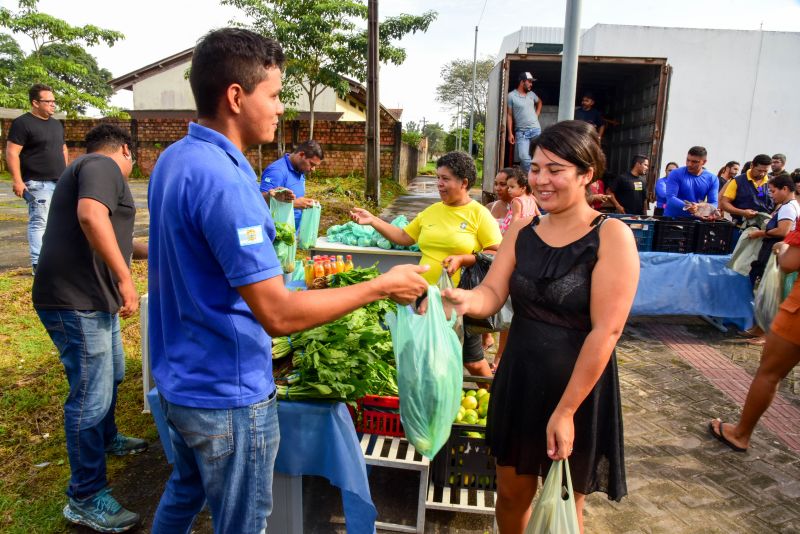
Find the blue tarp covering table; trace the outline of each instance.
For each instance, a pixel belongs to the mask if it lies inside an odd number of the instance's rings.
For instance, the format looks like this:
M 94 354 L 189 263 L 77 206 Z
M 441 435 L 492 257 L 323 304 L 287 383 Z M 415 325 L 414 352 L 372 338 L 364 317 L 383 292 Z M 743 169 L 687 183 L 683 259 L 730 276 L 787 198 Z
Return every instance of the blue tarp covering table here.
M 343 403 L 279 401 L 278 411 L 281 434 L 281 443 L 275 465 L 275 471 L 291 476 L 310 475 L 322 476 L 341 489 L 347 530 L 348 534 L 373 534 L 377 513 L 371 498 L 364 459 L 350 414 Z
M 668 253 L 658 252 L 640 252 L 640 280 L 631 312 L 632 316 L 653 315 L 700 315 L 719 318 L 740 328 L 749 328 L 753 323 L 753 292 L 748 278 L 726 268 L 730 256 Z
M 338 402 L 316 402 L 278 401 L 278 413 L 281 438 L 274 471 L 289 477 L 300 477 L 305 474 L 325 477 L 335 486 L 341 489 L 343 506 L 348 534 L 374 534 L 377 512 L 371 498 L 365 462 L 351 417 L 345 404 Z M 160 407 L 156 388 L 149 392 L 151 411 L 156 423 L 167 460 L 172 463 L 172 450 L 168 435 L 168 427 Z M 284 504 L 298 508 L 295 515 L 302 517 L 302 492 L 298 498 Z

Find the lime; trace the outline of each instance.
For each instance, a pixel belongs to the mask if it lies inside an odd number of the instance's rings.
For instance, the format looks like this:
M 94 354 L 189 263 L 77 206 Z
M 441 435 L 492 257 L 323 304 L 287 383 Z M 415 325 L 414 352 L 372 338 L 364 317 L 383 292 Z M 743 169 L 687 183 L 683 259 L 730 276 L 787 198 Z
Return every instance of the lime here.
M 476 397 L 476 391 L 474 390 L 470 390 L 466 392 L 465 396 L 474 397 Z
M 477 390 L 476 395 L 477 398 L 480 399 L 485 396 L 489 394 L 488 390 L 482 388 Z
M 484 417 L 487 415 L 488 407 L 486 404 L 480 404 L 477 409 L 477 412 L 480 417 Z
M 478 402 L 475 397 L 471 396 L 468 396 L 463 399 L 461 403 L 462 407 L 463 407 L 467 410 L 473 410 L 478 407 Z
M 477 424 L 482 426 L 486 426 L 486 419 L 484 416 L 477 421 Z
M 458 423 L 462 421 L 464 414 L 464 412 L 460 411 L 456 414 L 455 421 L 456 422 Z
M 477 432 L 472 431 L 464 433 L 466 436 L 472 438 L 481 438 L 481 434 Z
M 479 417 L 476 411 L 472 409 L 468 409 L 465 413 L 463 417 L 463 422 L 471 425 L 476 424 Z

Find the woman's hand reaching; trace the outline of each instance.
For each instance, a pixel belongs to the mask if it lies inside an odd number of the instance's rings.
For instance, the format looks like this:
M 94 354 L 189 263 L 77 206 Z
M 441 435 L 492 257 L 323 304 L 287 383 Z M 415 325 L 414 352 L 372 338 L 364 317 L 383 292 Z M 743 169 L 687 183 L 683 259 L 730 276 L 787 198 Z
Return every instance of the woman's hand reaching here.
M 358 224 L 363 225 L 371 225 L 375 218 L 375 216 L 368 211 L 364 209 L 355 207 L 350 212 L 350 216 L 352 220 Z

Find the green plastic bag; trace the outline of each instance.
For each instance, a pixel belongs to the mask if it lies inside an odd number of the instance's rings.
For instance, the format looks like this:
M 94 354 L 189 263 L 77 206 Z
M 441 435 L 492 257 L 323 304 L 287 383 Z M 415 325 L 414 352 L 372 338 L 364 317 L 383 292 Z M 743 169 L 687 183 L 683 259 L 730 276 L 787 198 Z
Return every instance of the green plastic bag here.
M 794 272 L 785 275 L 785 277 L 783 289 L 782 300 L 785 300 L 791 292 L 796 281 L 798 277 L 799 272 Z
M 316 201 L 312 206 L 303 210 L 300 225 L 298 232 L 298 247 L 302 250 L 307 250 L 316 246 L 319 229 L 321 214 L 321 205 Z
M 285 273 L 292 273 L 295 269 L 295 259 L 297 247 L 295 236 L 294 209 L 292 202 L 283 202 L 271 197 L 270 200 L 270 209 L 272 218 L 276 228 L 276 232 L 283 236 L 292 244 L 276 237 L 273 246 L 277 256 Z
M 524 534 L 579 534 L 579 527 L 572 483 L 567 459 L 553 462 L 546 478 L 540 495 Z
M 395 314 L 391 312 L 386 315 L 386 322 L 390 329 L 395 357 L 397 364 L 401 420 L 408 440 L 423 455 L 432 459 L 449 438 L 452 423 L 459 411 L 463 381 L 461 347 L 453 328 L 456 317 L 455 312 L 449 321 L 445 316 L 439 289 L 431 285 L 428 289 L 428 308 L 425 315 L 417 315 L 409 306 L 400 306 Z
M 784 275 L 779 268 L 777 264 L 777 255 L 771 254 L 759 283 L 755 291 L 755 302 L 754 309 L 756 322 L 765 332 L 769 331 L 769 328 L 777 312 L 783 296 L 784 286 Z

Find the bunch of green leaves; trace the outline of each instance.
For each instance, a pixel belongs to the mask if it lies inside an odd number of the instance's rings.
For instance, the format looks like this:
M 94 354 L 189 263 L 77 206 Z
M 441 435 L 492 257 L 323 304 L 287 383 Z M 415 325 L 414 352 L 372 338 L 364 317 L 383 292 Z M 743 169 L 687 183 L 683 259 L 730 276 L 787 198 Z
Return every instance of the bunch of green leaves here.
M 282 243 L 288 246 L 292 246 L 295 241 L 295 234 L 291 226 L 287 223 L 276 222 L 275 224 L 276 236 L 275 234 L 274 244 Z
M 396 371 L 390 333 L 381 326 L 387 312 L 395 310 L 397 305 L 387 299 L 368 304 L 333 322 L 283 338 L 276 338 L 273 342 L 273 358 L 280 358 L 292 354 L 293 371 L 290 380 L 279 380 L 278 397 L 298 400 L 311 398 L 353 401 L 367 394 L 384 395 L 397 395 Z M 376 266 L 364 269 L 357 269 L 331 276 L 329 283 L 334 287 L 342 287 L 369 280 L 380 274 Z

